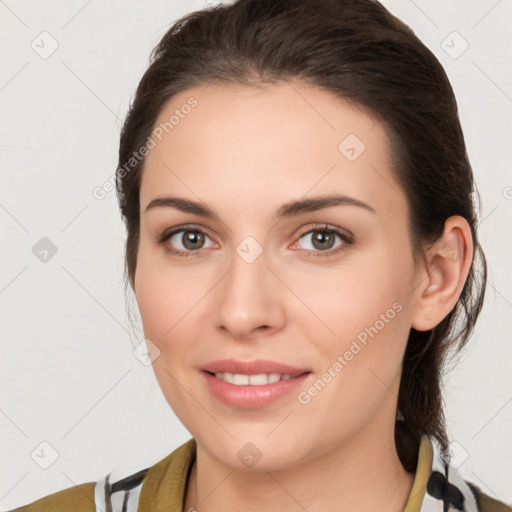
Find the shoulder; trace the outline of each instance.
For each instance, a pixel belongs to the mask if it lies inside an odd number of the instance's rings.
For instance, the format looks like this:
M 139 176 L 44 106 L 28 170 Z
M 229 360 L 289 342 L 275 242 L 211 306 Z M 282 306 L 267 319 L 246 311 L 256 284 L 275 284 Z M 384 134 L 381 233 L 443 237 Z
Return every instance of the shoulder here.
M 51 494 L 31 503 L 6 512 L 136 512 L 139 508 L 139 503 L 143 510 L 165 509 L 172 505 L 179 505 L 182 501 L 188 473 L 195 456 L 195 439 L 192 438 L 169 454 L 151 466 L 125 476 L 127 472 L 121 468 L 115 469 L 99 481 L 80 484 Z
M 96 482 L 88 482 L 65 489 L 44 497 L 27 505 L 14 509 L 8 512 L 92 512 L 96 512 L 94 493 Z
M 478 507 L 479 512 L 512 512 L 512 506 L 506 504 L 491 497 L 486 494 L 475 484 L 471 482 L 467 481 L 466 482 L 474 496 Z
M 120 479 L 112 479 L 112 473 L 107 474 L 104 478 L 98 481 L 85 483 L 61 490 L 31 503 L 6 512 L 83 512 L 128 511 L 136 511 L 141 488 L 145 477 L 151 468 L 147 468 L 138 472 Z
M 112 479 L 112 473 L 107 474 L 104 478 L 98 481 L 85 483 L 65 489 L 44 497 L 27 505 L 11 510 L 6 512 L 83 512 L 128 511 L 136 511 L 139 497 L 144 478 L 151 468 L 147 468 L 121 479 Z
M 428 437 L 432 448 L 430 472 L 426 488 L 425 501 L 425 510 L 458 510 L 466 512 L 512 512 L 512 506 L 502 501 L 495 499 L 483 492 L 481 488 L 470 480 L 468 473 L 457 459 L 457 454 L 442 450 L 440 443 L 433 437 Z M 423 507 L 420 512 L 424 511 Z

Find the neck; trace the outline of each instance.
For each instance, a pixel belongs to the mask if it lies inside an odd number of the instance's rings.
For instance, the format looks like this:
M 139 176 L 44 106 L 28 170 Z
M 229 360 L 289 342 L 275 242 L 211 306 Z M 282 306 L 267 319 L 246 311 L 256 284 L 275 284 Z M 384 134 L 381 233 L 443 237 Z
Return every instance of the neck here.
M 391 429 L 370 429 L 367 433 L 359 432 L 348 439 L 341 445 L 316 458 L 283 470 L 244 472 L 223 465 L 212 458 L 198 445 L 196 460 L 192 469 L 186 491 L 184 511 L 210 512 L 214 511 L 233 512 L 241 510 L 279 510 L 283 512 L 305 510 L 312 512 L 331 510 L 367 512 L 378 510 L 382 512 L 402 512 L 405 506 L 414 480 L 414 474 L 406 472 L 399 460 L 394 441 L 394 423 Z

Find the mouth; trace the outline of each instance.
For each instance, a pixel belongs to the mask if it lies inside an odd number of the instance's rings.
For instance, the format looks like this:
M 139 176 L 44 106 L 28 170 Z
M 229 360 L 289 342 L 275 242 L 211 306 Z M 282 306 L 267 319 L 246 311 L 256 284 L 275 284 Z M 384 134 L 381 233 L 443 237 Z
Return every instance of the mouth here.
M 310 371 L 312 369 L 298 367 L 276 361 L 259 359 L 260 360 L 247 361 L 237 360 L 232 358 L 209 362 L 200 368 L 200 369 L 214 375 L 219 374 L 250 376 L 272 375 L 274 380 L 277 373 L 280 376 L 289 375 L 294 377 Z
M 274 403 L 279 403 L 283 400 L 290 400 L 294 393 L 302 386 L 306 386 L 313 374 L 311 370 L 300 370 L 287 366 L 284 372 L 255 370 L 253 365 L 252 370 L 239 371 L 214 371 L 210 369 L 204 369 L 200 372 L 203 377 L 206 388 L 212 397 L 223 404 L 233 408 L 246 409 L 260 409 Z M 231 367 L 240 367 L 236 362 Z M 276 364 L 272 363 L 275 369 Z
M 204 370 L 205 372 L 217 379 L 236 386 L 263 386 L 279 382 L 297 378 L 303 375 L 311 373 L 310 371 L 298 372 L 293 374 L 273 372 L 269 373 L 250 374 L 223 372 L 213 372 Z

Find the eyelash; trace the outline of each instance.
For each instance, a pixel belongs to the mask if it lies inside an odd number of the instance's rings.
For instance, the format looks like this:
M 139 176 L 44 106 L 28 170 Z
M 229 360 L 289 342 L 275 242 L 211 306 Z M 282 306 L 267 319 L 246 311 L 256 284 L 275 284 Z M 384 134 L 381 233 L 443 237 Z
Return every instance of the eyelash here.
M 317 225 L 300 235 L 297 239 L 297 241 L 309 234 L 316 232 L 321 232 L 334 233 L 342 240 L 343 244 L 334 249 L 330 249 L 325 251 L 313 250 L 305 250 L 309 256 L 318 257 L 327 257 L 335 255 L 341 252 L 354 243 L 353 237 L 346 232 L 330 227 L 326 224 Z M 200 233 L 208 236 L 199 226 L 191 225 L 186 225 L 171 229 L 170 231 L 165 231 L 158 236 L 157 242 L 164 246 L 164 250 L 169 253 L 182 257 L 191 257 L 199 255 L 203 249 L 193 251 L 184 251 L 177 249 L 172 249 L 165 243 L 174 235 L 181 232 L 189 232 Z

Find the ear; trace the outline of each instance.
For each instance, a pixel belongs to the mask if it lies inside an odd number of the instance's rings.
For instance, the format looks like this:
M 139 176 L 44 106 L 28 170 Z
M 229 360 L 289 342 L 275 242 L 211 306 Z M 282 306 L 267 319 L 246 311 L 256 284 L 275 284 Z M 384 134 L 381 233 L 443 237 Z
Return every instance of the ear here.
M 422 265 L 418 275 L 418 284 L 415 292 L 416 298 L 413 306 L 411 326 L 416 330 L 425 331 L 433 328 L 438 324 L 452 311 L 460 296 L 471 266 L 474 250 L 471 229 L 467 221 L 462 216 L 452 216 L 446 220 L 443 233 L 437 242 L 426 250 L 425 261 Z

